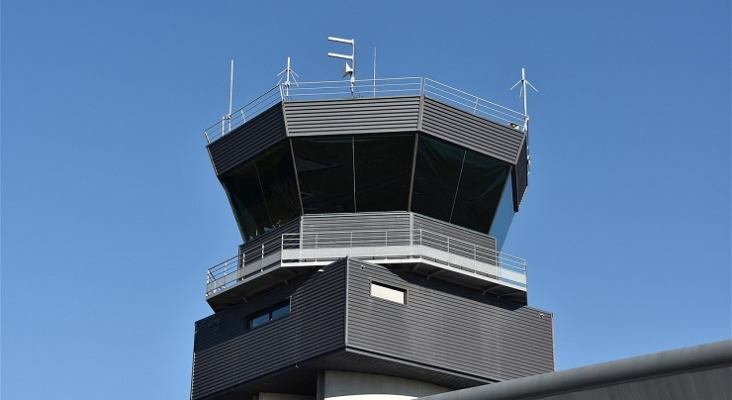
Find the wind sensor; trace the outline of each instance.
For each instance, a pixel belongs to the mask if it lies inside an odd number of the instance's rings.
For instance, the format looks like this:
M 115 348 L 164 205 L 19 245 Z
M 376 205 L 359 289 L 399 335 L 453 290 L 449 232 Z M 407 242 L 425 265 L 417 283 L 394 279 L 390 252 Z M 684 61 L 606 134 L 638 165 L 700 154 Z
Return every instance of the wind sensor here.
M 346 44 L 350 44 L 352 48 L 352 52 L 351 56 L 342 54 L 329 52 L 327 56 L 335 58 L 345 59 L 346 63 L 343 72 L 343 77 L 350 75 L 350 86 L 351 94 L 354 95 L 355 81 L 355 39 L 345 39 L 334 37 L 328 37 L 328 41 Z M 349 59 L 351 61 L 351 65 L 348 64 Z

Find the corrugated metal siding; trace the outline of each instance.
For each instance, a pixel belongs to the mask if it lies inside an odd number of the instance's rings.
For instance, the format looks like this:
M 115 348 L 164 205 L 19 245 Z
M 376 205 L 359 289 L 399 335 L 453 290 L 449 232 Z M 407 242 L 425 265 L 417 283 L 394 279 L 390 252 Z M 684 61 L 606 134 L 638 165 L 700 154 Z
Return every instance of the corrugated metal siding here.
M 208 146 L 209 153 L 217 176 L 221 175 L 241 164 L 282 140 L 286 138 L 281 102 L 269 109 L 228 134 L 215 141 Z
M 284 106 L 288 132 L 290 137 L 305 136 L 350 135 L 357 134 L 407 132 L 413 132 L 417 130 L 420 101 L 419 95 L 411 97 L 395 97 L 360 99 L 306 101 L 285 102 Z
M 437 233 L 446 236 L 493 250 L 497 250 L 496 239 L 490 236 L 453 225 L 412 212 L 413 220 L 413 229 L 422 229 L 433 233 Z
M 554 367 L 552 320 L 550 313 L 501 301 L 467 290 L 407 273 L 395 272 L 385 267 L 350 259 L 348 282 L 348 347 L 423 364 L 446 370 L 498 381 L 552 371 Z M 370 297 L 370 280 L 407 290 L 407 304 L 403 305 Z
M 338 232 L 347 231 L 351 232 L 364 231 L 405 230 L 410 229 L 410 214 L 406 212 L 387 212 L 383 213 L 364 213 L 330 214 L 306 215 L 302 218 L 303 223 L 302 228 L 304 233 Z
M 257 237 L 239 246 L 239 254 L 245 254 L 256 248 L 260 247 L 262 243 L 268 242 L 280 237 L 285 234 L 294 233 L 300 233 L 301 217 L 299 217 L 283 224 L 278 228 Z
M 326 267 L 324 272 L 293 279 L 288 284 L 274 288 L 250 298 L 244 303 L 213 315 L 196 323 L 192 388 L 192 399 L 206 399 L 219 392 L 229 390 L 263 375 L 283 369 L 312 358 L 344 347 L 345 339 L 345 261 L 339 261 Z M 291 314 L 248 331 L 245 326 L 245 317 L 291 296 Z
M 524 134 L 514 129 L 487 120 L 464 111 L 429 98 L 424 98 L 424 107 L 422 119 L 421 131 L 432 136 L 448 141 L 511 164 L 515 164 L 519 154 L 523 140 Z
M 516 166 L 512 169 L 513 187 L 514 211 L 518 212 L 526 189 L 528 185 L 528 171 L 527 148 L 527 143 L 525 142 L 522 146 Z

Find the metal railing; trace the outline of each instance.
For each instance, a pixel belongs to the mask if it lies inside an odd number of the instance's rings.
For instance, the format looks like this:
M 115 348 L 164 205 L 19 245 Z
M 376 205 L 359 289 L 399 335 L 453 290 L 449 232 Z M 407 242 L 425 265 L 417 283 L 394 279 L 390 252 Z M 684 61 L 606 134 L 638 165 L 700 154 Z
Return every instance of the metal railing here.
M 207 270 L 207 297 L 219 293 L 253 277 L 270 268 L 304 265 L 324 265 L 347 256 L 354 258 L 366 258 L 377 263 L 396 263 L 424 261 L 440 267 L 445 266 L 457 271 L 525 290 L 526 286 L 526 262 L 521 258 L 421 229 L 411 230 L 362 231 L 350 232 L 288 233 L 254 247 Z
M 294 85 L 278 84 L 241 108 L 227 115 L 204 131 L 207 142 L 211 143 L 232 131 L 277 103 L 291 101 L 334 99 L 387 97 L 424 95 L 449 104 L 468 112 L 485 117 L 500 123 L 525 129 L 528 117 L 522 113 L 441 83 L 431 79 L 422 77 L 405 77 L 403 78 L 391 78 L 356 80 L 353 91 L 348 80 L 332 81 L 300 82 Z

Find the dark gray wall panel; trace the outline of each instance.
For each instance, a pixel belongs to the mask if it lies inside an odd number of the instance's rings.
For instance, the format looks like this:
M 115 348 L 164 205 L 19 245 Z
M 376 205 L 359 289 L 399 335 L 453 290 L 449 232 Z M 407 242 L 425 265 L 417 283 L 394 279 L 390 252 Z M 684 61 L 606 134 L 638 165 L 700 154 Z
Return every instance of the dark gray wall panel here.
M 552 315 L 547 312 L 494 299 L 479 293 L 404 272 L 398 272 L 384 267 L 350 259 L 348 283 L 348 347 L 381 355 L 402 359 L 468 375 L 499 381 L 551 371 L 554 367 Z M 370 296 L 370 281 L 407 290 L 407 305 L 402 305 Z
M 528 185 L 528 171 L 527 148 L 527 143 L 525 142 L 522 146 L 516 166 L 512 171 L 513 187 L 514 211 L 518 212 L 526 189 Z
M 303 218 L 303 232 L 308 233 L 331 232 L 349 231 L 350 232 L 363 231 L 410 230 L 410 214 L 406 212 L 386 212 L 384 213 L 361 213 L 306 215 Z
M 192 399 L 206 399 L 217 393 L 230 390 L 266 374 L 293 367 L 298 363 L 344 347 L 345 295 L 345 261 L 340 261 L 326 267 L 323 273 L 318 272 L 291 280 L 288 284 L 273 288 L 250 298 L 246 302 L 215 314 L 196 323 L 192 388 Z M 246 329 L 244 317 L 267 307 L 291 296 L 291 314 L 253 329 Z
M 446 236 L 493 250 L 497 250 L 496 243 L 496 239 L 490 236 L 453 225 L 415 213 L 413 213 L 413 229 L 420 229 Z
M 281 102 L 247 122 L 232 132 L 225 135 L 208 146 L 209 153 L 217 176 L 221 175 L 241 164 L 282 140 L 286 138 Z
M 334 100 L 300 101 L 285 102 L 284 106 L 288 132 L 290 137 L 305 136 L 346 135 L 376 133 L 413 132 L 417 130 L 420 101 L 420 96 L 406 97 Z
M 420 131 L 438 138 L 451 142 L 511 164 L 515 164 L 519 155 L 523 141 L 524 134 L 519 131 L 471 114 L 467 112 L 429 98 L 424 98 L 424 107 Z

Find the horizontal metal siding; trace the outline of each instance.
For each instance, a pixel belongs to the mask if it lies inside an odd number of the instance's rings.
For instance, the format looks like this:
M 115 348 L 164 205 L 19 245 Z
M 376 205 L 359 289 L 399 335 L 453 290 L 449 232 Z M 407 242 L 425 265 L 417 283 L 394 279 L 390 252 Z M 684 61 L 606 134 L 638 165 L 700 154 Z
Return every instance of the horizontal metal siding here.
M 550 313 L 501 301 L 467 290 L 404 272 L 395 272 L 385 267 L 350 259 L 348 290 L 348 347 L 482 378 L 499 381 L 551 371 L 554 367 L 552 320 Z M 407 290 L 407 304 L 402 305 L 369 296 L 370 281 L 376 282 Z
M 512 171 L 513 185 L 513 189 L 514 211 L 518 212 L 526 189 L 528 185 L 528 169 L 527 146 L 526 141 L 522 146 L 518 161 Z
M 232 132 L 227 134 L 214 142 L 208 145 L 209 153 L 217 176 L 221 176 L 230 170 L 244 163 L 253 157 L 282 140 L 286 138 L 281 102 L 266 111 L 250 120 Z
M 303 233 L 309 233 L 332 232 L 347 231 L 351 232 L 362 231 L 407 230 L 410 229 L 410 217 L 408 212 L 386 212 L 384 213 L 360 213 L 305 215 L 302 219 L 302 227 Z
M 298 363 L 345 347 L 345 261 L 339 261 L 325 268 L 323 272 L 295 279 L 286 284 L 249 298 L 247 302 L 218 313 L 196 323 L 192 388 L 192 400 L 215 398 L 217 393 L 227 392 L 238 386 L 254 380 L 266 374 L 294 366 Z M 249 330 L 245 329 L 244 322 L 245 317 L 291 296 L 291 314 Z M 218 328 L 208 326 L 218 324 Z
M 421 127 L 420 131 L 430 135 L 512 164 L 516 163 L 523 141 L 524 134 L 512 128 L 498 124 L 481 117 L 476 116 L 464 111 L 429 98 L 424 98 L 423 114 Z
M 264 243 L 269 242 L 278 238 L 285 234 L 293 234 L 300 233 L 301 217 L 298 217 L 288 222 L 284 223 L 278 228 L 256 237 L 253 239 L 239 246 L 239 254 L 245 254 L 259 247 Z
M 420 96 L 406 97 L 307 101 L 284 102 L 285 115 L 289 136 L 293 137 L 304 136 L 316 136 L 408 132 L 413 132 L 417 130 L 420 102 Z
M 463 228 L 441 221 L 424 216 L 420 214 L 412 213 L 413 223 L 413 228 L 425 230 L 434 233 L 438 233 L 442 235 L 493 250 L 497 250 L 496 239 L 490 236 Z

